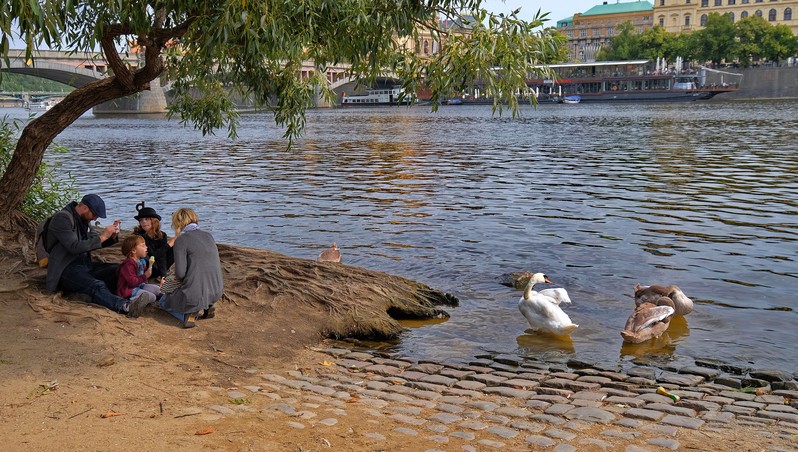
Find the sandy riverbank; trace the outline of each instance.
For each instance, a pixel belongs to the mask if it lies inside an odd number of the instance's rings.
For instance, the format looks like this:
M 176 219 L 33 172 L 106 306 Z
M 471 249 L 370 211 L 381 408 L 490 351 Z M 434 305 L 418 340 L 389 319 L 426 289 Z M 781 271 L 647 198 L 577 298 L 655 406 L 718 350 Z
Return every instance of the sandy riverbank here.
M 703 421 L 698 428 L 662 423 L 667 411 L 656 421 L 625 416 L 617 404 L 599 400 L 601 410 L 613 415 L 607 423 L 568 418 L 567 407 L 575 408 L 581 391 L 538 383 L 518 394 L 491 392 L 502 380 L 479 388 L 477 372 L 442 364 L 414 370 L 409 367 L 425 363 L 379 363 L 384 357 L 330 351 L 337 348 L 323 343 L 323 332 L 330 328 L 330 312 L 299 300 L 257 292 L 235 279 L 248 272 L 268 270 L 280 256 L 227 247 L 222 253 L 230 295 L 220 304 L 217 318 L 201 321 L 197 328 L 182 331 L 171 317 L 153 309 L 137 319 L 129 319 L 102 308 L 43 292 L 43 271 L 5 255 L 0 262 L 0 310 L 0 377 L 5 382 L 0 391 L 0 433 L 11 450 L 199 450 L 492 450 L 523 450 L 549 447 L 558 450 L 640 450 L 674 446 L 707 450 L 787 450 L 795 445 L 798 423 L 741 413 L 709 421 L 699 409 L 691 418 Z M 585 377 L 566 364 L 533 372 L 516 365 L 516 374 L 539 373 L 540 379 Z M 479 361 L 486 373 L 506 379 L 507 363 Z M 565 401 L 529 402 L 557 388 Z M 409 376 L 433 379 L 426 388 Z M 456 378 L 441 373 L 445 368 L 462 373 Z M 455 393 L 470 385 L 472 394 Z M 640 430 L 651 425 L 663 425 L 657 430 Z M 652 388 L 638 384 L 644 395 Z M 463 357 L 463 367 L 475 357 Z M 593 393 L 600 389 L 592 386 L 583 390 Z

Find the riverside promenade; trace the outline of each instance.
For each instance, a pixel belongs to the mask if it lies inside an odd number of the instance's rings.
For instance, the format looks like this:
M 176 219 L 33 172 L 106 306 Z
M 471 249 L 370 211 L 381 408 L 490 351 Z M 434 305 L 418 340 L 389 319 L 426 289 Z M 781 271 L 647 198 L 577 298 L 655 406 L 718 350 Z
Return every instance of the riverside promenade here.
M 779 371 L 758 371 L 711 360 L 695 360 L 695 365 L 674 369 L 638 365 L 624 370 L 596 366 L 583 361 L 543 362 L 511 355 L 484 355 L 464 363 L 418 362 L 391 354 L 343 348 L 315 349 L 324 360 L 318 365 L 270 375 L 251 368 L 236 388 L 214 388 L 216 403 L 202 408 L 208 418 L 244 416 L 253 412 L 285 424 L 285 434 L 313 429 L 330 448 L 325 432 L 354 418 L 361 420 L 347 428 L 347 450 L 553 450 L 561 452 L 583 450 L 623 450 L 628 451 L 696 449 L 703 450 L 795 450 L 798 446 L 798 384 L 794 375 Z M 655 392 L 660 386 L 681 398 L 677 401 Z M 744 439 L 736 439 L 744 431 Z

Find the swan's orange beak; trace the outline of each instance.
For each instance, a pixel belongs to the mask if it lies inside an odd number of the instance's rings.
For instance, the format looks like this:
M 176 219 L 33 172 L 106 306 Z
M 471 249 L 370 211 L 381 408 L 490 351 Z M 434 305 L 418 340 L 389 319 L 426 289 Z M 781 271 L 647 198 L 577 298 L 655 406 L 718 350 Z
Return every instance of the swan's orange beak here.
M 544 276 L 545 283 L 549 284 L 553 284 L 552 283 L 548 277 L 546 276 Z

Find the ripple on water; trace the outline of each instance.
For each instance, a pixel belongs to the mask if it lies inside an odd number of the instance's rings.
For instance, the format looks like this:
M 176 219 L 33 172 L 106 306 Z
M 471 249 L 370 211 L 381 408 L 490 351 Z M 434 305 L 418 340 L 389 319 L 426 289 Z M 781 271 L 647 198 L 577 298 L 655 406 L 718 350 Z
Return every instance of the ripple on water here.
M 798 283 L 794 260 L 798 252 L 798 162 L 795 158 L 798 101 L 745 103 L 717 101 L 676 104 L 523 108 L 520 120 L 492 117 L 488 107 L 442 108 L 436 115 L 423 108 L 310 111 L 305 136 L 289 151 L 269 115 L 243 114 L 237 142 L 220 135 L 207 137 L 166 119 L 83 117 L 56 139 L 73 151 L 45 157 L 73 173 L 82 192 L 96 191 L 107 197 L 109 218 L 122 218 L 130 228 L 135 204 L 143 199 L 166 215 L 183 204 L 193 206 L 219 241 L 269 249 L 311 259 L 334 240 L 341 247 L 345 262 L 414 278 L 456 294 L 462 300 L 448 321 L 410 329 L 394 347 L 419 358 L 474 354 L 484 350 L 524 353 L 564 353 L 597 361 L 616 361 L 639 355 L 673 360 L 689 356 L 713 356 L 731 361 L 744 359 L 762 367 L 791 367 L 798 359 L 793 312 Z M 528 326 L 516 308 L 520 293 L 494 283 L 496 275 L 519 270 L 543 271 L 573 294 L 567 313 L 580 326 L 567 347 L 524 332 Z M 669 330 L 665 346 L 623 347 L 619 333 L 633 306 L 630 294 L 637 283 L 677 283 L 689 296 L 702 301 L 684 323 L 689 332 Z

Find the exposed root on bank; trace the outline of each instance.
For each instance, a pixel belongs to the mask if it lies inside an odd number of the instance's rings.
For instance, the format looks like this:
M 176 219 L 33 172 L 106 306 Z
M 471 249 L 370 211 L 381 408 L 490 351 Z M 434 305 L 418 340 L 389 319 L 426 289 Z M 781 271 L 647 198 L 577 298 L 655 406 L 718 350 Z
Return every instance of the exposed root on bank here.
M 424 284 L 384 273 L 341 264 L 295 258 L 264 250 L 219 245 L 221 259 L 224 267 L 225 262 L 236 260 L 239 271 L 225 273 L 225 295 L 230 301 L 255 309 L 288 309 L 298 304 L 317 309 L 324 309 L 330 320 L 320 333 L 327 337 L 351 337 L 383 339 L 394 338 L 405 329 L 397 322 L 397 318 L 432 318 L 449 315 L 436 306 L 443 305 L 456 306 L 458 302 L 454 296 L 431 288 Z
M 418 282 L 385 273 L 342 264 L 295 258 L 270 251 L 218 244 L 225 282 L 225 291 L 220 304 L 244 310 L 254 322 L 263 322 L 293 311 L 302 312 L 321 337 L 339 338 L 384 339 L 396 338 L 404 329 L 397 319 L 422 319 L 448 317 L 448 313 L 439 306 L 457 306 L 458 298 Z M 23 234 L 1 233 L 0 242 L 13 244 L 0 253 L 0 259 L 5 260 L 6 275 L 12 269 L 14 274 L 8 279 L 16 283 L 7 287 L 16 291 L 26 287 L 44 292 L 44 278 L 47 271 L 34 264 L 30 237 Z M 118 245 L 92 252 L 94 259 L 107 262 L 120 262 L 122 258 Z M 50 300 L 53 305 L 63 303 L 59 294 Z M 18 237 L 29 245 L 23 246 Z

